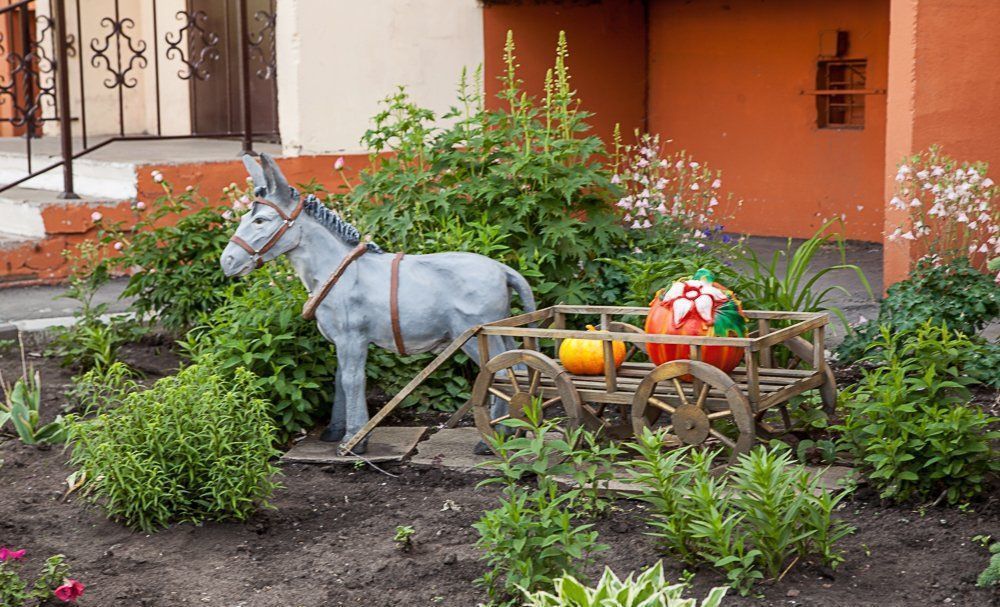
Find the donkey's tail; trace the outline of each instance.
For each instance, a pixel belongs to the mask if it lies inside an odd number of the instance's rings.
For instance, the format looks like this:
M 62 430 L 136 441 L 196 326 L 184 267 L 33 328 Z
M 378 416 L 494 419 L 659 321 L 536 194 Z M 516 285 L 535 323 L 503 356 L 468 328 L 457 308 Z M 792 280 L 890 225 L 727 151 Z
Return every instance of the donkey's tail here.
M 536 309 L 536 303 L 530 286 L 526 279 L 519 273 L 508 266 L 501 264 L 505 270 L 507 286 L 515 291 L 520 299 L 524 313 L 534 312 Z

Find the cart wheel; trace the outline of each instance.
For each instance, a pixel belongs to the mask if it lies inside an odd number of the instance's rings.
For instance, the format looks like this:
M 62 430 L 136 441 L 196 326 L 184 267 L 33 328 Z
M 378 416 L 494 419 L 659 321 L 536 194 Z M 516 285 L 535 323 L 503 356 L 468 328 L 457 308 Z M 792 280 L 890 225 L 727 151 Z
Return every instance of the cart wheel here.
M 780 414 L 780 420 L 764 421 L 763 417 L 767 410 L 760 412 L 756 421 L 757 433 L 767 438 L 781 438 L 793 430 L 791 419 L 786 405 L 782 404 L 776 407 Z M 822 366 L 822 372 L 824 376 L 824 383 L 818 387 L 822 404 L 822 409 L 829 417 L 834 414 L 837 402 L 837 390 L 836 379 L 831 368 L 825 361 Z M 794 356 L 803 361 L 811 359 L 813 345 L 802 337 L 795 337 L 781 344 L 790 350 Z
M 726 465 L 734 463 L 738 455 L 748 452 L 755 442 L 754 421 L 749 403 L 736 383 L 727 375 L 716 367 L 699 361 L 687 360 L 675 360 L 660 365 L 651 371 L 639 384 L 632 405 L 633 430 L 638 437 L 645 428 L 656 429 L 657 422 L 664 412 L 669 415 L 661 429 L 666 433 L 676 437 L 674 444 L 701 445 L 711 448 L 722 447 L 727 460 Z M 693 376 L 693 383 L 682 383 L 680 378 L 686 375 Z M 716 393 L 713 398 L 708 397 L 711 390 Z M 720 392 L 724 398 L 717 398 Z
M 645 330 L 632 324 L 619 321 L 613 321 L 609 323 L 609 328 L 611 332 L 627 333 L 646 334 Z M 630 343 L 625 356 L 625 361 L 631 360 L 638 351 L 648 355 L 645 343 Z
M 488 361 L 479 372 L 473 388 L 471 400 L 477 428 L 488 444 L 498 431 L 500 423 L 510 418 L 525 420 L 524 409 L 536 398 L 541 398 L 542 418 L 560 418 L 565 420 L 561 429 L 564 433 L 579 426 L 583 418 L 581 401 L 576 389 L 565 371 L 551 358 L 537 351 L 517 349 L 499 354 Z M 507 403 L 508 413 L 494 418 L 490 409 L 494 395 Z M 518 437 L 525 431 L 519 428 L 513 433 Z

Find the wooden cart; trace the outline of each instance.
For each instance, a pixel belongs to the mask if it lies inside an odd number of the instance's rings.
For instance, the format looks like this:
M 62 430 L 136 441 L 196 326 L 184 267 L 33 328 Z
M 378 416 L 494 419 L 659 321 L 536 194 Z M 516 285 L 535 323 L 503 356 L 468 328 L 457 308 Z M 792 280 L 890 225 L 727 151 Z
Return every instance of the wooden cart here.
M 476 380 L 470 401 L 447 422 L 451 428 L 472 408 L 477 428 L 485 436 L 492 435 L 507 417 L 522 417 L 524 407 L 540 398 L 544 417 L 561 417 L 568 426 L 581 425 L 614 438 L 627 438 L 649 427 L 663 430 L 677 444 L 722 447 L 730 462 L 753 446 L 757 436 L 774 437 L 785 433 L 792 426 L 786 405 L 792 397 L 819 388 L 823 410 L 831 414 L 836 402 L 836 381 L 824 358 L 824 330 L 830 318 L 824 313 L 744 311 L 753 329 L 746 337 L 700 337 L 646 334 L 643 330 L 620 319 L 647 316 L 649 308 L 558 305 L 472 328 L 453 342 L 374 417 L 358 436 L 365 435 L 421 382 L 470 339 L 477 339 L 484 364 Z M 604 341 L 605 375 L 575 375 L 566 371 L 558 360 L 559 345 L 568 338 Z M 706 346 L 730 346 L 744 349 L 744 364 L 729 374 L 701 361 L 701 349 Z M 690 345 L 691 357 L 658 365 L 632 360 L 650 343 Z M 502 336 L 521 340 L 519 348 L 491 355 L 488 337 Z M 601 332 L 567 329 L 569 318 L 582 315 L 599 320 Z M 617 370 L 613 365 L 612 340 L 629 344 L 626 360 Z M 509 414 L 495 418 L 489 413 L 493 396 L 508 402 Z M 777 365 L 779 357 L 792 364 Z M 788 349 L 779 356 L 778 348 Z

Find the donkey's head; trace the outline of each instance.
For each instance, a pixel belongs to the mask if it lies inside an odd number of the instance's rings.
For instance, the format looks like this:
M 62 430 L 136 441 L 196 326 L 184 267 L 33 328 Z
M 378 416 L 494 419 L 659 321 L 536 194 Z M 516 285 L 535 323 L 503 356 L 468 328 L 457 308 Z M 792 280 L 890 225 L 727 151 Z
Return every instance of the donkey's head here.
M 221 255 L 220 263 L 225 276 L 240 276 L 248 274 L 254 269 L 294 248 L 299 243 L 301 227 L 296 225 L 296 220 L 302 210 L 302 202 L 289 186 L 286 180 L 273 158 L 262 152 L 260 165 L 248 154 L 243 156 L 244 163 L 253 182 L 254 198 L 249 211 L 243 215 L 235 233 Z

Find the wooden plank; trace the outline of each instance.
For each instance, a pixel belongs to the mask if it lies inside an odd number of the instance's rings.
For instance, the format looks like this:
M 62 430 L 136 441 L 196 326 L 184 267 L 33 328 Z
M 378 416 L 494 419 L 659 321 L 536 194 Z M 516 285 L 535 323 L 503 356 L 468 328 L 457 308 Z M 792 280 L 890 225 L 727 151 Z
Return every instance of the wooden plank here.
M 372 432 L 367 451 L 363 456 L 364 460 L 377 463 L 400 461 L 412 452 L 428 428 L 424 427 L 396 427 L 382 426 Z M 313 434 L 298 443 L 280 458 L 280 463 L 308 463 L 312 464 L 355 463 L 362 460 L 359 456 L 342 453 L 338 448 L 338 443 L 324 442 Z
M 522 326 L 550 318 L 555 312 L 554 307 L 548 307 L 531 312 L 503 319 L 486 324 L 483 326 Z
M 804 392 L 817 387 L 822 384 L 825 380 L 822 372 L 815 372 L 812 377 L 787 386 L 775 392 L 768 394 L 762 399 L 758 410 L 763 410 L 770 407 L 786 402 L 793 397 Z
M 767 346 L 761 349 L 760 362 L 762 367 L 767 368 L 772 366 L 772 351 L 770 346 Z M 760 337 L 764 337 L 770 333 L 770 320 L 766 318 L 758 318 L 759 334 Z
M 752 347 L 754 351 L 758 351 L 763 348 L 776 345 L 793 337 L 798 336 L 815 328 L 826 325 L 829 321 L 828 315 L 824 315 L 808 320 L 804 320 L 790 326 L 775 331 L 766 336 L 762 336 L 752 340 Z
M 825 362 L 825 326 L 818 326 L 813 333 L 813 356 L 812 365 L 814 370 L 821 370 Z
M 614 340 L 632 343 L 652 343 L 713 346 L 750 347 L 755 340 L 745 338 L 723 337 L 687 336 L 654 334 L 621 333 L 617 332 L 605 333 L 597 333 L 584 330 L 548 329 L 521 327 L 507 327 L 485 326 L 481 329 L 485 334 L 521 337 L 554 338 L 560 343 L 564 339 L 573 338 L 595 340 Z
M 752 348 L 748 347 L 744 351 L 746 369 L 747 385 L 746 395 L 751 405 L 752 411 L 757 411 L 757 407 L 760 400 L 760 387 L 758 367 L 756 355 Z
M 616 370 L 613 347 L 614 345 L 612 340 L 605 340 L 602 345 L 603 349 L 603 356 L 606 391 L 611 394 L 617 390 L 617 381 Z M 610 315 L 606 313 L 601 314 L 601 330 L 610 332 Z
M 750 319 L 757 319 L 764 318 L 772 320 L 810 320 L 822 316 L 827 316 L 827 313 L 821 312 L 795 312 L 777 311 L 755 310 L 744 310 L 744 315 Z
M 341 451 L 348 452 L 352 449 L 365 437 L 430 375 L 436 370 L 481 329 L 480 325 L 469 328 L 451 343 L 447 347 L 407 384 L 385 405 L 346 443 L 341 447 Z
M 649 311 L 649 307 L 617 306 L 599 306 L 577 305 L 568 305 L 560 304 L 554 307 L 560 312 L 567 314 L 591 314 L 595 315 L 599 314 L 620 315 L 648 315 Z
M 472 408 L 472 400 L 470 398 L 457 410 L 451 415 L 445 424 L 445 428 L 454 428 L 465 416 Z
M 561 310 L 561 306 L 557 305 L 553 318 L 551 329 L 541 329 L 548 334 L 542 334 L 534 335 L 531 333 L 523 333 L 526 329 L 522 329 L 518 336 L 526 337 L 530 336 L 539 337 L 555 337 L 553 359 L 558 361 L 562 339 L 556 336 L 565 329 L 566 318 L 565 315 Z

